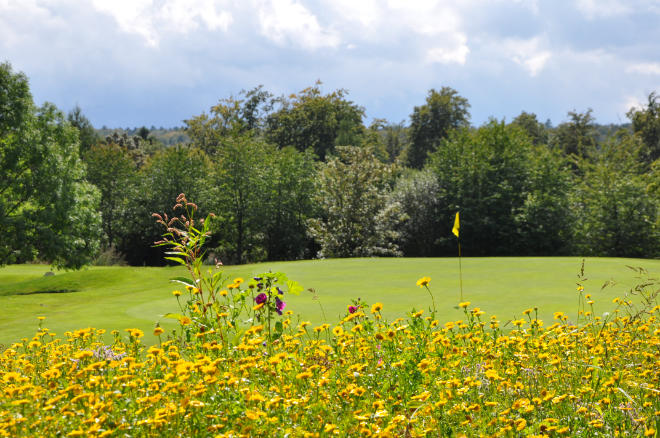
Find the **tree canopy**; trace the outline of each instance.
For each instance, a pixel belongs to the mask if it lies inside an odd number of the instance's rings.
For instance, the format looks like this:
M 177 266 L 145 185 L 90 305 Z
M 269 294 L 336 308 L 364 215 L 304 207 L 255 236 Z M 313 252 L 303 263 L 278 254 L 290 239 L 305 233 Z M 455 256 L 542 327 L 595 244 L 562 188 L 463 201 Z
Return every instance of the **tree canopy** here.
M 49 103 L 37 108 L 33 103 L 27 79 L 23 74 L 13 72 L 9 63 L 0 64 L 0 233 L 2 240 L 0 247 L 0 264 L 32 260 L 36 257 L 63 268 L 78 268 L 91 260 L 99 248 L 100 218 L 98 211 L 99 194 L 97 189 L 85 180 L 85 169 L 79 157 L 79 142 L 78 131 L 67 122 L 63 114 Z

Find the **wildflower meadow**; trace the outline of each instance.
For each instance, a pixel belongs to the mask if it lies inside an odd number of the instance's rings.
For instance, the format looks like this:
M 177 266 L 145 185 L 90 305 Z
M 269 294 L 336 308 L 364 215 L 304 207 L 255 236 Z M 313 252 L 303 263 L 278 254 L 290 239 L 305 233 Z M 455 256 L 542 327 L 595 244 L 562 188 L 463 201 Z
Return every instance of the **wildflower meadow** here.
M 109 345 L 105 331 L 87 327 L 57 336 L 47 329 L 48 320 L 40 320 L 36 336 L 13 344 L 0 353 L 0 436 L 88 436 L 92 437 L 193 436 L 245 437 L 254 436 L 308 437 L 535 436 L 658 436 L 660 425 L 660 313 L 658 284 L 650 278 L 615 299 L 613 312 L 596 315 L 593 294 L 579 281 L 574 291 L 576 306 L 574 314 L 555 313 L 553 321 L 540 321 L 537 308 L 520 309 L 521 318 L 507 325 L 472 302 L 455 303 L 464 315 L 457 321 L 436 320 L 436 304 L 431 277 L 410 280 L 425 292 L 423 305 L 389 321 L 381 314 L 387 303 L 352 300 L 339 320 L 315 326 L 301 318 L 287 304 L 288 297 L 304 288 L 281 272 L 269 272 L 249 278 L 227 278 L 219 262 L 214 268 L 203 265 L 203 246 L 213 217 L 195 218 L 197 207 L 181 195 L 177 200 L 177 216 L 154 215 L 166 232 L 157 244 L 167 249 L 168 260 L 186 266 L 189 276 L 173 278 L 178 307 L 166 316 L 179 322 L 175 330 L 154 327 L 157 344 L 145 346 L 141 329 L 114 330 Z

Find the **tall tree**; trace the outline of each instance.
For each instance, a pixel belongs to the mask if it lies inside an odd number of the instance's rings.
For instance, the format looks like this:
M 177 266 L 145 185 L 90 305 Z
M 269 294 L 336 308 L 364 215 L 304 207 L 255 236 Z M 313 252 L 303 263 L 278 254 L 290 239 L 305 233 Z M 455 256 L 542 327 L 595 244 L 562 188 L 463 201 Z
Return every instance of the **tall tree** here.
M 569 121 L 561 124 L 557 127 L 551 140 L 552 145 L 556 148 L 562 151 L 568 156 L 577 157 L 586 157 L 591 153 L 595 152 L 597 142 L 596 138 L 597 134 L 595 127 L 595 120 L 592 114 L 592 110 L 588 109 L 585 113 L 579 113 L 575 111 L 568 112 Z
M 128 151 L 124 148 L 113 143 L 92 146 L 85 154 L 83 158 L 87 168 L 87 180 L 98 188 L 101 194 L 100 209 L 104 234 L 104 244 L 108 247 L 115 245 L 118 237 L 129 231 L 123 225 L 127 212 L 129 200 L 137 183 L 137 167 Z
M 581 160 L 579 164 L 582 175 L 574 195 L 574 210 L 582 212 L 577 216 L 576 235 L 578 250 L 584 255 L 653 258 L 660 256 L 660 193 L 652 182 L 658 180 L 653 166 L 649 172 L 644 171 L 644 162 L 639 158 L 644 149 L 636 138 L 624 133 L 610 138 L 603 144 L 600 152 L 589 160 Z
M 645 145 L 644 157 L 648 162 L 652 162 L 660 158 L 660 98 L 655 91 L 649 94 L 647 107 L 643 109 L 632 108 L 627 114 L 632 123 L 633 132 L 641 138 Z
M 314 190 L 314 181 L 316 174 L 313 155 L 310 151 L 300 152 L 289 146 L 283 149 L 272 151 L 267 161 L 270 165 L 266 166 L 264 199 L 258 208 L 263 224 L 264 246 L 269 260 L 286 260 L 306 258 L 311 258 L 314 254 L 310 254 L 310 243 L 306 230 L 307 219 L 314 216 L 315 206 L 313 202 Z
M 466 98 L 459 95 L 457 91 L 449 87 L 442 87 L 440 91 L 433 89 L 429 91 L 424 105 L 415 107 L 411 116 L 410 133 L 410 143 L 407 152 L 407 162 L 409 166 L 418 169 L 422 167 L 426 161 L 428 154 L 434 151 L 442 139 L 446 139 L 450 131 L 457 128 L 469 126 L 469 110 L 470 106 Z
M 80 154 L 81 156 L 94 145 L 100 141 L 100 138 L 90 121 L 82 112 L 81 108 L 77 105 L 67 114 L 67 119 L 71 125 L 77 129 L 78 131 L 80 143 Z
M 527 230 L 552 226 L 552 217 L 565 211 L 565 204 L 555 190 L 555 186 L 563 187 L 561 168 L 537 169 L 533 167 L 544 163 L 533 159 L 535 151 L 529 137 L 518 127 L 494 120 L 476 130 L 465 129 L 453 132 L 431 156 L 429 167 L 438 179 L 441 210 L 438 214 L 442 224 L 434 236 L 427 237 L 435 241 L 440 249 L 438 255 L 452 255 L 456 253 L 455 239 L 451 232 L 452 221 L 456 210 L 461 212 L 461 240 L 465 255 L 526 255 L 562 248 L 563 242 L 556 242 L 536 249 L 526 240 L 532 236 Z
M 196 147 L 204 151 L 210 156 L 216 155 L 225 138 L 246 134 L 257 135 L 263 130 L 266 116 L 270 113 L 273 104 L 272 94 L 264 90 L 262 85 L 248 91 L 241 91 L 238 96 L 221 99 L 210 111 L 210 115 L 205 113 L 185 121 L 187 133 Z
M 314 86 L 304 89 L 300 93 L 287 97 L 281 97 L 275 101 L 280 107 L 266 118 L 266 138 L 280 147 L 292 146 L 301 152 L 310 149 L 322 160 L 333 151 L 336 145 L 354 145 L 359 143 L 365 129 L 363 125 L 364 110 L 346 98 L 347 91 L 340 89 L 324 95 L 320 88 L 320 82 Z
M 14 73 L 8 63 L 0 64 L 0 237 L 0 264 L 29 261 L 37 257 L 48 261 L 59 267 L 78 268 L 91 260 L 99 248 L 100 218 L 97 212 L 98 202 L 98 191 L 85 180 L 85 171 L 79 157 L 78 132 L 66 120 L 63 114 L 50 104 L 46 104 L 39 108 L 34 107 L 27 79 L 22 73 Z
M 219 250 L 224 259 L 239 264 L 249 261 L 258 261 L 266 258 L 265 250 L 261 244 L 263 237 L 263 217 L 267 212 L 264 194 L 271 182 L 267 176 L 273 168 L 271 161 L 276 147 L 260 140 L 251 135 L 245 134 L 226 137 L 219 148 L 215 157 L 215 184 L 218 190 L 218 209 L 216 213 L 220 218 L 219 226 L 222 240 Z
M 520 115 L 513 119 L 512 124 L 520 127 L 526 132 L 535 145 L 542 144 L 547 144 L 548 140 L 548 133 L 545 125 L 538 121 L 536 114 L 523 111 Z
M 216 197 L 215 188 L 211 185 L 211 162 L 204 152 L 194 148 L 175 146 L 161 151 L 150 157 L 138 175 L 138 183 L 121 189 L 128 192 L 128 206 L 120 224 L 122 229 L 120 235 L 115 237 L 117 247 L 131 265 L 163 265 L 163 253 L 160 247 L 153 247 L 153 242 L 160 239 L 162 230 L 154 221 L 151 215 L 155 213 L 167 213 L 171 215 L 173 202 L 180 193 L 185 193 L 189 200 L 199 205 L 198 217 L 202 217 L 213 207 L 212 202 Z
M 375 157 L 371 149 L 353 146 L 337 146 L 337 156 L 332 156 L 322 168 L 318 179 L 317 200 L 321 213 L 320 218 L 309 220 L 309 232 L 321 246 L 320 257 L 362 257 L 378 255 L 401 255 L 396 242 L 398 240 L 397 225 L 403 219 L 398 204 L 387 202 L 393 176 L 394 166 L 384 164 Z

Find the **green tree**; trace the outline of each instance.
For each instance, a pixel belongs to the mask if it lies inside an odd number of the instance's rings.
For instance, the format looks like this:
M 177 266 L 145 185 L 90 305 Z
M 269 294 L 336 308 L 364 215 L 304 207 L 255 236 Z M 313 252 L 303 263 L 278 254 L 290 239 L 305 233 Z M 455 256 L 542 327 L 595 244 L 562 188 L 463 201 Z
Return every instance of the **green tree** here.
M 300 152 L 290 147 L 273 151 L 267 161 L 270 165 L 266 166 L 264 199 L 260 204 L 259 212 L 263 222 L 264 246 L 269 260 L 286 260 L 308 258 L 314 255 L 309 252 L 310 243 L 307 235 L 306 224 L 308 219 L 313 216 L 315 209 L 313 201 L 316 170 L 314 163 L 314 157 L 311 151 Z
M 545 162 L 533 159 L 535 150 L 527 134 L 518 127 L 493 120 L 476 130 L 465 129 L 453 132 L 431 156 L 429 167 L 438 179 L 441 210 L 438 214 L 442 223 L 435 235 L 427 237 L 438 243 L 439 255 L 456 255 L 456 243 L 451 231 L 455 211 L 461 211 L 461 242 L 465 255 L 514 255 L 537 254 L 541 251 L 554 251 L 562 247 L 563 242 L 557 242 L 537 248 L 527 240 L 537 235 L 529 231 L 550 225 L 554 214 L 560 215 L 565 208 L 560 197 L 553 190 L 556 183 L 561 189 L 564 175 L 555 168 L 534 168 Z
M 545 255 L 567 255 L 573 251 L 573 237 L 575 218 L 576 214 L 571 206 L 570 197 L 573 190 L 573 181 L 569 164 L 564 156 L 558 151 L 548 149 L 544 144 L 533 146 L 529 161 L 529 168 L 523 194 L 523 204 L 513 210 L 515 226 L 518 232 L 519 254 L 536 256 Z
M 210 156 L 215 155 L 223 143 L 224 138 L 247 134 L 258 135 L 263 131 L 266 115 L 272 110 L 272 94 L 264 90 L 261 85 L 249 91 L 241 91 L 237 97 L 231 97 L 220 100 L 217 105 L 213 106 L 210 111 L 210 115 L 205 113 L 185 121 L 187 133 L 196 147 L 204 151 Z
M 469 126 L 469 110 L 470 106 L 466 98 L 460 96 L 457 91 L 449 87 L 443 87 L 439 92 L 434 89 L 429 90 L 425 105 L 415 107 L 411 116 L 410 133 L 410 142 L 407 152 L 407 162 L 409 166 L 418 169 L 423 167 L 428 155 L 436 149 L 441 140 L 447 138 L 451 130 Z
M 8 63 L 0 64 L 0 233 L 3 237 L 0 247 L 0 264 L 30 261 L 37 257 L 48 261 L 58 267 L 69 268 L 79 268 L 90 261 L 99 249 L 100 217 L 97 212 L 99 192 L 85 181 L 85 169 L 79 157 L 78 131 L 66 121 L 63 114 L 50 104 L 46 104 L 39 108 L 34 107 L 27 79 L 22 73 L 14 73 Z
M 653 168 L 648 172 L 644 172 L 644 165 L 640 158 L 644 148 L 636 138 L 624 133 L 608 139 L 602 146 L 602 150 L 590 160 L 580 160 L 580 169 L 584 176 L 574 195 L 574 210 L 580 212 L 576 226 L 576 237 L 578 249 L 582 255 L 653 258 L 660 256 L 660 235 L 659 222 L 660 194 L 653 182 L 658 180 Z
M 221 242 L 218 250 L 225 261 L 241 264 L 247 261 L 258 261 L 266 258 L 265 250 L 262 244 L 264 231 L 262 227 L 267 210 L 265 193 L 271 182 L 268 177 L 273 165 L 271 161 L 277 147 L 266 143 L 248 134 L 225 137 L 215 156 L 215 184 L 218 190 L 217 204 L 219 208 L 216 212 L 220 218 L 217 228 L 220 232 Z
M 292 146 L 301 152 L 310 149 L 322 160 L 333 151 L 336 145 L 356 145 L 361 143 L 361 139 L 365 129 L 363 125 L 364 110 L 350 101 L 346 100 L 346 91 L 340 89 L 326 95 L 322 94 L 319 82 L 315 86 L 304 89 L 300 93 L 287 97 L 283 97 L 276 100 L 280 107 L 266 118 L 266 139 L 280 147 Z
M 100 209 L 102 220 L 102 227 L 105 235 L 104 244 L 108 247 L 115 245 L 117 238 L 127 232 L 124 226 L 124 219 L 127 213 L 129 200 L 134 187 L 137 182 L 137 168 L 132 158 L 127 150 L 116 144 L 112 143 L 93 146 L 86 152 L 83 158 L 87 168 L 87 180 L 98 188 L 101 194 Z
M 309 232 L 321 246 L 319 257 L 364 257 L 378 255 L 401 255 L 396 242 L 399 238 L 397 227 L 402 218 L 400 207 L 395 203 L 387 203 L 394 170 L 393 166 L 384 164 L 375 157 L 371 149 L 353 146 L 339 146 L 336 156 L 332 156 L 322 168 L 318 177 L 318 184 L 316 200 L 321 211 L 320 217 L 308 220 Z
M 660 158 L 660 97 L 653 91 L 648 97 L 648 103 L 646 108 L 642 109 L 631 108 L 627 115 L 632 123 L 633 132 L 641 138 L 646 147 L 644 154 L 647 162 L 652 162 Z
M 150 157 L 138 175 L 138 184 L 121 189 L 128 192 L 128 205 L 126 214 L 121 223 L 121 233 L 116 237 L 117 247 L 131 265 L 162 265 L 164 255 L 161 248 L 153 247 L 153 243 L 161 238 L 162 230 L 155 222 L 152 213 L 166 213 L 171 216 L 173 202 L 180 193 L 185 193 L 188 199 L 200 206 L 200 217 L 204 217 L 213 206 L 212 200 L 216 199 L 215 190 L 211 183 L 211 162 L 204 152 L 194 148 L 175 146 L 161 151 Z
M 528 113 L 524 111 L 514 119 L 511 124 L 518 126 L 526 132 L 532 141 L 534 145 L 543 144 L 547 144 L 548 140 L 548 133 L 545 125 L 538 121 L 535 113 Z
M 575 111 L 568 112 L 569 121 L 561 124 L 556 128 L 551 140 L 551 144 L 556 148 L 564 152 L 565 155 L 575 158 L 583 158 L 594 152 L 597 146 L 595 120 L 592 114 L 592 110 L 588 109 L 585 113 L 579 113 Z
M 399 245 L 405 256 L 410 257 L 426 257 L 438 255 L 440 250 L 437 242 L 438 230 L 445 229 L 446 225 L 443 221 L 446 217 L 447 212 L 443 204 L 444 196 L 435 174 L 430 169 L 412 170 L 407 174 L 398 179 L 389 201 L 399 205 L 406 218 L 400 226 L 400 241 Z
M 67 119 L 71 125 L 77 129 L 80 142 L 80 154 L 81 156 L 94 145 L 100 141 L 100 138 L 93 126 L 87 117 L 84 116 L 80 107 L 77 105 L 67 114 Z

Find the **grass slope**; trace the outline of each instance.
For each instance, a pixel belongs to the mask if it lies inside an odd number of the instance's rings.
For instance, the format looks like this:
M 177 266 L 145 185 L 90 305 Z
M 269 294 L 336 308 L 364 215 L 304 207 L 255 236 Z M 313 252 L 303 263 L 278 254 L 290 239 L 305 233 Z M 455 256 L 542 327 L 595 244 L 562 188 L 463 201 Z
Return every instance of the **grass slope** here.
M 52 277 L 43 277 L 49 267 L 36 265 L 12 265 L 0 269 L 0 308 L 4 311 L 0 323 L 0 343 L 5 344 L 33 335 L 37 328 L 37 316 L 46 316 L 44 326 L 61 335 L 63 331 L 90 326 L 107 329 L 139 328 L 145 331 L 145 343 L 153 343 L 151 333 L 156 321 L 167 327 L 174 327 L 176 323 L 162 317 L 165 313 L 177 311 L 177 302 L 170 292 L 176 288 L 168 279 L 186 273 L 180 268 L 95 267 L 76 272 L 58 272 Z M 426 291 L 415 286 L 416 279 L 429 275 L 440 321 L 459 319 L 464 315 L 454 308 L 459 301 L 458 261 L 452 258 L 369 258 L 267 263 L 224 268 L 228 275 L 246 277 L 269 270 L 283 272 L 307 288 L 314 288 L 318 300 L 309 292 L 287 297 L 287 309 L 314 323 L 324 322 L 324 315 L 331 324 L 346 312 L 346 305 L 358 297 L 370 304 L 379 301 L 385 304 L 384 313 L 390 320 L 400 316 L 414 307 L 428 309 L 432 303 Z M 582 259 L 574 257 L 559 258 L 463 258 L 463 282 L 464 298 L 504 322 L 520 315 L 523 309 L 538 306 L 540 317 L 550 325 L 553 311 L 563 311 L 574 317 L 577 309 L 576 282 Z M 585 265 L 586 291 L 594 295 L 596 314 L 613 309 L 612 298 L 621 296 L 638 282 L 635 273 L 625 266 L 641 266 L 657 277 L 660 272 L 660 260 L 649 260 L 608 258 L 588 258 Z M 601 290 L 601 286 L 608 280 L 615 280 L 618 285 Z

